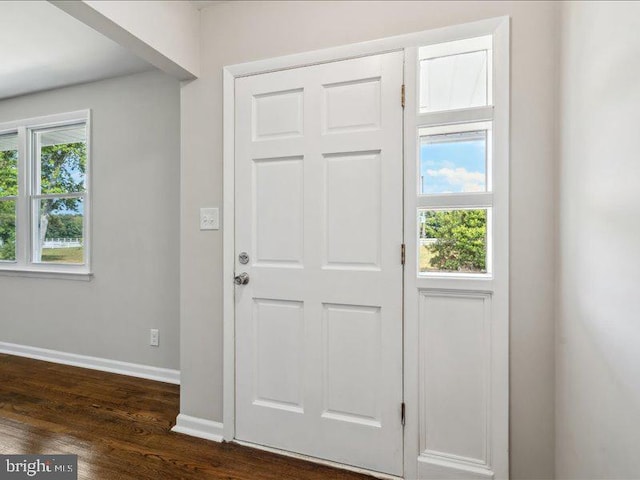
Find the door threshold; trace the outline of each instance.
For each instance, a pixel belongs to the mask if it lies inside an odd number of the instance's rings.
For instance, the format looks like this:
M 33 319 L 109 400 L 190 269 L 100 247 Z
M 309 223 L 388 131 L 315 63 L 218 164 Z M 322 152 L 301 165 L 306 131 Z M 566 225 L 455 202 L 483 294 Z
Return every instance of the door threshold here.
M 402 480 L 403 477 L 396 476 L 362 468 L 336 462 L 306 455 L 279 449 L 261 445 L 236 439 L 231 442 L 244 446 L 301 460 L 317 464 L 333 467 L 339 469 L 367 475 L 383 480 Z

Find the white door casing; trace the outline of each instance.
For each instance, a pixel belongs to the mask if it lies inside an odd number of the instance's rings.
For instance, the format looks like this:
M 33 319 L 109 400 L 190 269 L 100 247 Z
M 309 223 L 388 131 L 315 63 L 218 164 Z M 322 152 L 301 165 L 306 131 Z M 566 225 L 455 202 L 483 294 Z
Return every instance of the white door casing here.
M 249 284 L 236 287 L 236 439 L 394 475 L 403 475 L 402 380 L 402 268 L 400 254 L 403 236 L 402 110 L 400 96 L 403 74 L 403 52 L 397 52 L 239 78 L 235 82 L 235 270 L 249 274 Z M 248 265 L 238 262 L 240 251 L 249 253 Z
M 493 34 L 494 60 L 494 103 L 493 107 L 494 157 L 494 209 L 493 213 L 494 255 L 493 278 L 475 282 L 462 279 L 429 279 L 429 285 L 416 285 L 417 252 L 414 244 L 416 196 L 413 188 L 405 190 L 405 232 L 407 264 L 405 268 L 404 393 L 406 405 L 406 425 L 404 431 L 404 477 L 408 479 L 463 478 L 508 478 L 509 384 L 508 346 L 509 328 L 509 187 L 509 17 L 500 17 L 348 45 L 224 67 L 224 202 L 223 209 L 224 267 L 224 439 L 236 439 L 236 347 L 235 290 L 232 280 L 237 267 L 235 248 L 235 149 L 236 145 L 235 92 L 237 80 L 248 76 L 394 51 L 405 51 L 406 108 L 405 113 L 405 185 L 415 185 L 416 129 L 417 74 L 415 61 L 418 47 Z M 483 418 L 486 429 L 474 429 L 470 438 L 468 429 L 458 428 L 459 422 L 438 423 L 438 412 L 442 405 L 433 403 L 433 388 L 425 382 L 449 378 L 472 379 L 481 375 L 487 396 L 459 395 L 451 405 L 453 410 L 477 399 L 488 400 Z M 467 339 L 474 339 L 473 347 L 461 356 L 462 363 L 446 363 L 446 350 L 425 351 L 436 333 L 446 335 L 457 325 L 463 328 Z M 437 312 L 445 307 L 455 321 L 451 324 L 437 320 Z M 477 449 L 479 434 L 486 439 L 481 451 Z M 462 303 L 450 310 L 457 295 L 462 295 Z M 482 350 L 486 353 L 481 362 L 472 363 L 472 357 L 480 358 Z M 480 108 L 468 121 L 478 121 L 477 114 L 485 114 Z M 434 120 L 448 120 L 446 115 L 434 114 Z M 464 320 L 465 316 L 482 321 L 475 324 Z M 440 362 L 442 369 L 428 368 Z M 484 342 L 485 350 L 475 348 Z M 477 385 L 472 381 L 464 386 Z M 466 372 L 461 377 L 455 372 Z

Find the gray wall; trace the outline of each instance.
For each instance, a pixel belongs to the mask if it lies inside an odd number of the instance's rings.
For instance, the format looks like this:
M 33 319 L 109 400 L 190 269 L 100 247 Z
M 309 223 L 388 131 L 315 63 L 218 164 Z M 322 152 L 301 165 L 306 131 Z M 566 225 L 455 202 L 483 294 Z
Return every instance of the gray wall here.
M 90 282 L 9 277 L 0 276 L 0 341 L 8 342 L 173 369 L 179 368 L 179 275 L 180 127 L 180 88 L 177 81 L 161 73 L 149 72 L 0 101 L 0 122 L 90 108 L 92 112 L 93 224 L 93 271 L 96 277 Z M 150 328 L 160 328 L 160 347 L 148 346 Z
M 563 5 L 562 128 L 559 209 L 559 278 L 557 350 L 557 477 L 581 479 L 621 479 L 640 478 L 640 351 L 638 343 L 640 336 L 640 197 L 640 3 L 574 2 Z
M 227 2 L 202 10 L 201 79 L 183 85 L 182 92 L 181 305 L 182 413 L 216 421 L 222 421 L 223 338 L 222 331 L 222 282 L 232 280 L 222 278 L 222 231 L 201 233 L 198 229 L 198 209 L 202 206 L 222 206 L 222 66 L 457 24 L 502 15 L 512 15 L 511 218 L 511 467 L 513 478 L 552 478 L 554 470 L 554 276 L 555 260 L 554 188 L 556 137 L 559 4 L 551 2 L 280 2 Z

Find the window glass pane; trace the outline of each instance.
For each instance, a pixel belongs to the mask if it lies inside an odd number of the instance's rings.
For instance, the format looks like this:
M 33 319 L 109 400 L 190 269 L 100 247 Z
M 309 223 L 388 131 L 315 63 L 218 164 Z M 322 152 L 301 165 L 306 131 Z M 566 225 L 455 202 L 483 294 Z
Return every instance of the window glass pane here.
M 39 174 L 39 193 L 44 194 L 85 192 L 85 181 L 87 154 L 86 147 L 86 128 L 85 124 L 39 131 L 35 132 Z
M 85 262 L 84 257 L 84 203 L 82 198 L 68 198 L 64 199 L 38 199 L 37 238 L 35 239 L 34 262 L 51 263 L 81 264 Z
M 18 138 L 17 133 L 0 135 L 0 197 L 14 196 L 18 194 Z
M 419 273 L 440 272 L 469 273 L 487 273 L 487 225 L 488 209 L 477 209 L 475 210 L 419 210 L 418 215 L 419 237 Z
M 16 257 L 16 248 L 15 244 L 16 240 L 16 202 L 12 200 L 8 201 L 0 201 L 0 261 L 15 261 Z
M 457 193 L 462 192 L 483 192 L 487 190 L 487 130 L 433 135 L 425 135 L 420 137 L 420 179 L 419 194 Z
M 430 112 L 484 106 L 488 105 L 488 67 L 488 50 L 480 50 L 471 52 L 426 59 L 420 61 L 420 111 L 425 112 Z

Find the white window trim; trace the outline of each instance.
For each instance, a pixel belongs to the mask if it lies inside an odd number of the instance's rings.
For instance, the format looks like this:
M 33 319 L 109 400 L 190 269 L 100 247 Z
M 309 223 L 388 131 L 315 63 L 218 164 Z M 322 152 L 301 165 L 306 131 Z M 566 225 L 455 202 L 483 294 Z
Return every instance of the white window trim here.
M 439 126 L 418 126 L 418 137 L 426 136 L 457 133 L 463 133 L 477 131 L 487 131 L 487 161 L 485 166 L 486 170 L 486 191 L 472 192 L 448 193 L 422 194 L 418 195 L 418 207 L 423 208 L 441 208 L 449 206 L 454 207 L 458 206 L 463 207 L 477 206 L 480 207 L 491 207 L 493 200 L 493 170 L 492 166 L 493 150 L 493 121 L 472 122 L 468 123 L 465 119 L 464 123 L 437 125 Z M 465 110 L 457 110 L 461 118 L 466 118 Z M 420 188 L 419 181 L 417 186 L 418 192 Z M 418 169 L 420 164 L 420 160 L 418 156 Z
M 16 245 L 16 262 L 4 261 L 0 262 L 0 276 L 8 276 L 87 280 L 92 279 L 91 262 L 91 206 L 92 202 L 91 149 L 91 110 L 82 110 L 18 120 L 0 124 L 0 135 L 18 132 L 18 195 L 16 199 L 17 238 Z M 85 123 L 87 132 L 87 160 L 85 176 L 84 233 L 84 246 L 85 264 L 35 263 L 31 262 L 33 244 L 32 233 L 33 217 L 31 201 L 32 197 L 32 178 L 33 164 L 31 152 L 33 147 L 31 134 L 33 130 Z

